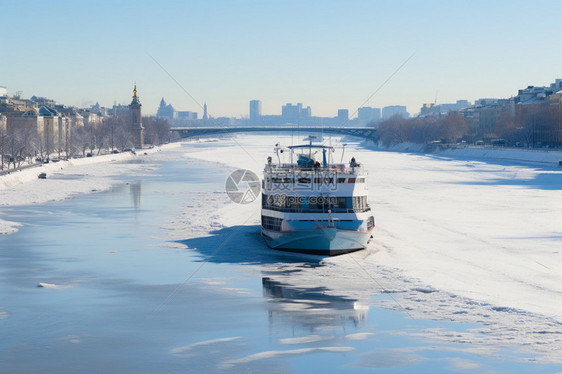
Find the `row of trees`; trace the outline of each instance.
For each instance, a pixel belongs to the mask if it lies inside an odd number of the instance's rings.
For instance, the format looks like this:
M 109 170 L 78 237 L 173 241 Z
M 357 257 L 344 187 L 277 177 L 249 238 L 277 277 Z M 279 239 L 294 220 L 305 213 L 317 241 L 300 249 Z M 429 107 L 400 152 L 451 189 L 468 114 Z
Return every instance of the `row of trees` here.
M 380 141 L 387 146 L 408 142 L 417 143 L 425 143 L 438 140 L 447 143 L 455 142 L 466 134 L 469 127 L 462 115 L 458 113 L 450 113 L 443 117 L 432 117 L 407 119 L 398 117 L 393 117 L 382 122 L 379 126 L 377 133 Z
M 480 141 L 490 142 L 494 139 L 501 139 L 503 144 L 511 146 L 539 147 L 544 146 L 562 146 L 562 130 L 560 126 L 562 120 L 559 110 L 556 106 L 542 105 L 519 107 L 513 112 L 506 110 L 496 120 L 485 126 L 477 124 L 469 125 L 462 114 L 453 112 L 441 117 L 431 117 L 407 119 L 394 117 L 382 122 L 379 126 L 377 133 L 378 140 L 385 146 L 389 146 L 405 142 L 420 143 L 439 142 L 451 144 L 463 140 L 469 143 Z
M 63 134 L 57 140 L 54 134 L 47 132 L 42 134 L 38 133 L 36 126 L 11 126 L 9 130 L 4 127 L 0 127 L 0 169 L 20 167 L 24 163 L 30 164 L 38 160 L 46 161 L 54 157 L 65 158 L 105 153 L 134 148 L 134 137 L 130 130 L 130 119 L 126 117 L 106 117 L 99 123 L 69 128 L 64 129 Z M 172 141 L 170 129 L 167 119 L 154 117 L 143 117 L 143 123 L 145 144 L 157 145 Z
M 495 132 L 499 138 L 505 139 L 507 144 L 514 145 L 524 145 L 532 147 L 539 146 L 560 146 L 561 139 L 560 118 L 559 112 L 557 107 L 543 106 L 530 106 L 523 109 L 519 110 L 517 114 L 512 114 L 506 113 L 499 119 L 495 128 Z
M 12 131 L 8 131 L 6 127 L 0 127 L 0 169 L 9 168 L 11 164 L 13 168 L 20 166 L 23 161 L 27 159 L 32 160 L 31 150 L 41 152 L 43 145 L 37 135 L 28 127 L 20 127 L 12 129 Z
M 127 117 L 108 117 L 103 119 L 102 123 L 95 126 L 84 126 L 82 130 L 83 135 L 87 135 L 89 131 L 89 140 L 84 143 L 84 140 L 88 140 L 82 137 L 86 150 L 89 146 L 91 152 L 101 153 L 104 150 L 122 150 L 132 148 L 134 143 L 134 136 L 131 130 L 130 119 Z M 144 143 L 155 145 L 166 143 L 173 139 L 171 137 L 170 127 L 167 119 L 159 117 L 143 117 L 142 122 L 144 129 Z

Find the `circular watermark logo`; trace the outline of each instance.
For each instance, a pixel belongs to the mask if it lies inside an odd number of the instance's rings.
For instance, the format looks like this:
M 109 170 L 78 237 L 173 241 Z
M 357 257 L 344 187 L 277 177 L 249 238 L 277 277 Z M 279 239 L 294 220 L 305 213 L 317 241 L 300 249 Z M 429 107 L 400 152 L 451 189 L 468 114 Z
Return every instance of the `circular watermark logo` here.
M 225 189 L 228 196 L 233 202 L 241 204 L 247 204 L 253 202 L 259 196 L 261 189 L 261 183 L 257 175 L 251 171 L 246 169 L 238 169 L 230 174 L 225 183 Z

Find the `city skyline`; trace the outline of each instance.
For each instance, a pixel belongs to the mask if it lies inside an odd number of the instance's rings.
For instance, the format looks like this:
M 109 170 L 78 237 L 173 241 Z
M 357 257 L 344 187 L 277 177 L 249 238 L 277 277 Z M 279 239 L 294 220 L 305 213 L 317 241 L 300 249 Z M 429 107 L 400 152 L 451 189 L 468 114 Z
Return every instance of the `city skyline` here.
M 162 96 L 179 110 L 203 113 L 202 105 L 207 102 L 210 116 L 248 117 L 248 101 L 259 98 L 263 115 L 277 114 L 282 104 L 303 102 L 311 106 L 314 116 L 336 117 L 338 109 L 347 108 L 351 119 L 360 106 L 378 107 L 404 105 L 410 113 L 417 113 L 424 103 L 453 103 L 462 98 L 473 102 L 481 97 L 507 98 L 528 85 L 547 85 L 560 75 L 559 69 L 562 53 L 556 47 L 560 28 L 558 19 L 562 5 L 555 1 L 545 1 L 539 5 L 521 1 L 502 1 L 492 4 L 481 1 L 459 4 L 433 0 L 419 5 L 415 1 L 381 2 L 315 2 L 197 1 L 188 3 L 135 1 L 83 3 L 56 1 L 46 3 L 24 2 L 3 4 L 5 27 L 14 36 L 3 40 L 3 57 L 0 63 L 0 86 L 7 86 L 10 96 L 21 90 L 26 98 L 33 95 L 51 98 L 59 103 L 84 107 L 99 102 L 106 107 L 130 102 L 130 88 L 136 81 L 146 114 L 155 114 Z M 365 101 L 382 85 L 370 101 Z M 409 61 L 396 71 L 411 56 Z

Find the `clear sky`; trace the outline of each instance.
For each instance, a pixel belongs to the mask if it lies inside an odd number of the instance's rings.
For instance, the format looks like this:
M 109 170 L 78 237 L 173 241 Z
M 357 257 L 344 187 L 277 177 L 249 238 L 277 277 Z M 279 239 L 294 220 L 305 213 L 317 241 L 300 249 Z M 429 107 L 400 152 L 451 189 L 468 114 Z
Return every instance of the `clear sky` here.
M 207 102 L 212 116 L 248 116 L 249 99 L 262 100 L 263 114 L 280 114 L 282 104 L 301 102 L 312 107 L 312 115 L 335 116 L 338 108 L 348 108 L 352 114 L 408 57 L 413 56 L 366 105 L 376 107 L 406 104 L 410 113 L 417 113 L 422 103 L 447 103 L 462 99 L 473 100 L 485 97 L 508 98 L 527 85 L 547 85 L 562 76 L 562 0 L 524 1 L 399 0 L 379 1 L 358 0 L 286 1 L 254 0 L 228 1 L 200 0 L 180 1 L 62 1 L 0 0 L 0 86 L 7 86 L 9 95 L 21 90 L 24 97 L 45 96 L 67 105 L 85 106 L 98 102 L 105 106 L 130 103 L 133 84 L 137 84 L 145 115 L 155 113 L 162 96 L 178 110 L 203 111 L 154 60 L 151 56 L 199 103 Z

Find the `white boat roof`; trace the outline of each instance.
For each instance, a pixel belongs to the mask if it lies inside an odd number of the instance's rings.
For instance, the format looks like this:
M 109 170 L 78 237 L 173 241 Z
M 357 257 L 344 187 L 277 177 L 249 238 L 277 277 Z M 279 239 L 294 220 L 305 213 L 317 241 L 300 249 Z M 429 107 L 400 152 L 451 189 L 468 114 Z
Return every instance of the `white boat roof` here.
M 308 144 L 304 145 L 300 145 L 288 146 L 287 148 L 291 149 L 300 148 L 311 148 L 330 149 L 334 149 L 334 147 L 321 145 L 313 145 Z

